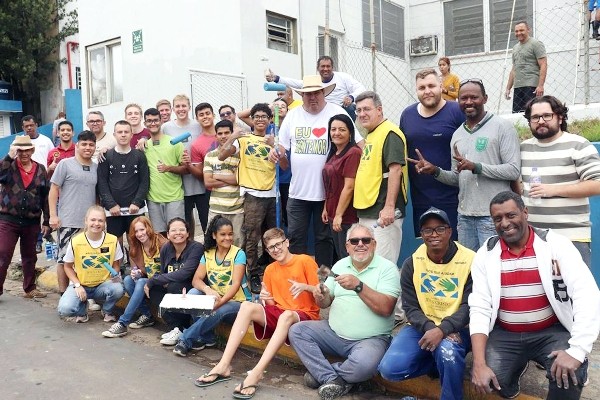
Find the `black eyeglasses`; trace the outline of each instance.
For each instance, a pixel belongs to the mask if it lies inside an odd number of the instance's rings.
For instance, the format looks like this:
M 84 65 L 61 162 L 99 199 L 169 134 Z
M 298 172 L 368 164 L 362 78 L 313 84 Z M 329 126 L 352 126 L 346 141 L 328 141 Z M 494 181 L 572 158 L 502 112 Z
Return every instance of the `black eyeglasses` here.
M 274 245 L 268 246 L 266 248 L 268 252 L 272 252 L 276 250 L 281 250 L 283 246 L 283 243 L 288 239 L 285 239 L 281 241 L 273 244 Z
M 542 121 L 548 122 L 552 120 L 555 114 L 553 113 L 543 113 L 545 114 L 537 115 L 531 115 L 529 119 L 530 123 L 531 122 L 539 123 L 540 118 L 544 120 Z
M 156 125 L 160 123 L 161 122 L 160 119 L 146 119 L 145 122 L 146 124 L 151 125 Z
M 481 79 L 471 78 L 469 79 L 467 79 L 460 82 L 459 87 L 461 87 L 466 84 L 469 83 L 474 83 L 483 86 L 483 82 Z
M 346 241 L 353 245 L 358 245 L 360 241 L 361 242 L 365 245 L 369 245 L 374 239 L 370 237 L 364 237 L 360 238 L 351 238 Z
M 233 113 L 230 111 L 226 111 L 228 112 L 223 112 L 219 114 L 221 118 L 223 118 L 231 115 Z
M 447 229 L 451 229 L 450 228 L 449 226 L 439 226 L 435 228 L 424 228 L 420 230 L 420 232 L 422 236 L 431 236 L 434 232 L 439 235 L 441 235 L 445 233 Z
M 254 115 L 253 114 L 252 119 L 257 120 L 268 120 L 271 118 L 267 115 Z

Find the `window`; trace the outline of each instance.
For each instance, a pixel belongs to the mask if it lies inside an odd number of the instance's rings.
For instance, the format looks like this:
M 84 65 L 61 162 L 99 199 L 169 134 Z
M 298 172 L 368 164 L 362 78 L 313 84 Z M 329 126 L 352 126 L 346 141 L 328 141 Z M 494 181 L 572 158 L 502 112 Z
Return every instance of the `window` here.
M 120 39 L 116 39 L 110 41 L 86 47 L 87 58 L 88 94 L 89 105 L 94 106 L 108 104 L 121 101 L 123 100 L 122 56 Z
M 513 0 L 452 0 L 444 3 L 445 49 L 446 55 L 459 55 L 501 50 L 506 48 L 507 34 L 511 37 L 510 48 L 517 42 L 513 32 L 515 23 L 525 19 L 532 27 L 533 17 L 533 0 L 520 1 L 516 3 L 512 26 L 510 26 Z M 485 31 L 489 31 L 489 35 Z
M 374 7 L 373 7 L 375 27 L 375 40 L 376 48 L 384 52 L 404 59 L 405 55 L 404 32 L 404 9 L 397 5 L 387 1 L 381 0 L 373 0 Z M 371 33 L 370 0 L 362 0 L 363 44 L 364 47 L 371 47 Z
M 334 64 L 334 69 L 339 70 L 338 55 L 338 38 L 334 36 L 330 35 L 329 37 L 330 49 L 329 54 L 325 54 L 325 37 L 323 33 L 318 35 L 318 57 L 326 55 L 330 56 L 333 60 Z
M 280 15 L 269 12 L 267 12 L 267 47 L 271 49 L 277 50 L 289 53 L 297 53 L 295 29 L 296 31 L 296 20 Z

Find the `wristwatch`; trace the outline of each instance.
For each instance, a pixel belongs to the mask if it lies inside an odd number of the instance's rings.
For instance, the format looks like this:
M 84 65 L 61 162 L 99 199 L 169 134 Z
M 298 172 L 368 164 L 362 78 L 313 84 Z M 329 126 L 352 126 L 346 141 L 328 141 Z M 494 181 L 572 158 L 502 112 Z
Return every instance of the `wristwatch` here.
M 363 282 L 361 281 L 359 281 L 359 284 L 353 289 L 358 295 L 363 289 Z
M 80 283 L 76 283 L 74 284 L 73 285 L 73 286 L 75 289 L 81 287 L 81 284 Z

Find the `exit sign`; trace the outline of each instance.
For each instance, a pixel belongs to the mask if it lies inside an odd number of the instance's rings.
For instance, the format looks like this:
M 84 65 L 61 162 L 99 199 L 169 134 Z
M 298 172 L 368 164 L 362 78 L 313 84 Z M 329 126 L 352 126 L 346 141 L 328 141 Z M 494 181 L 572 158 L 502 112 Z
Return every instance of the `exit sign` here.
M 133 53 L 138 53 L 143 51 L 143 40 L 142 31 L 141 29 L 132 32 L 132 43 Z

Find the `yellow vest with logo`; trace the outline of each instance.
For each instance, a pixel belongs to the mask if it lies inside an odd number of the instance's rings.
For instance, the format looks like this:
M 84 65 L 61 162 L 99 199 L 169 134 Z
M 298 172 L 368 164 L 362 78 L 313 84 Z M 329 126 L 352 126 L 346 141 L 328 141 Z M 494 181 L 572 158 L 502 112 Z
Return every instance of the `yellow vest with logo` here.
M 464 288 L 471 269 L 471 263 L 476 253 L 456 242 L 458 250 L 450 262 L 446 264 L 436 264 L 429 259 L 426 252 L 426 245 L 422 244 L 415 252 L 412 257 L 414 269 L 413 282 L 418 302 L 424 314 L 438 326 L 444 318 L 456 313 L 463 299 Z
M 216 291 L 222 296 L 228 291 L 232 284 L 232 280 L 234 271 L 235 259 L 239 251 L 242 251 L 237 247 L 232 245 L 227 254 L 220 264 L 216 261 L 216 248 L 210 249 L 204 253 L 207 275 L 206 277 L 209 283 L 209 286 Z M 240 302 L 250 299 L 250 294 L 247 290 L 247 285 L 244 277 L 241 285 L 234 297 L 231 299 Z
M 157 248 L 157 253 L 151 256 L 146 254 L 146 252 L 142 249 L 144 263 L 144 267 L 148 278 L 151 278 L 153 275 L 161 270 L 160 255 L 160 248 Z
M 266 144 L 264 138 L 256 135 L 249 135 L 238 139 L 239 146 L 240 162 L 238 168 L 238 181 L 240 186 L 251 189 L 263 191 L 271 190 L 275 181 L 275 164 L 268 160 L 268 155 L 272 147 Z
M 366 209 L 374 205 L 377 200 L 384 175 L 383 170 L 383 149 L 385 141 L 389 132 L 392 132 L 400 137 L 404 144 L 404 153 L 407 154 L 406 139 L 399 127 L 388 120 L 385 120 L 373 131 L 367 135 L 365 142 L 355 181 L 354 200 L 353 204 L 356 209 Z M 402 168 L 401 189 L 401 194 L 405 203 L 407 199 L 407 187 L 408 171 L 406 163 Z
M 78 278 L 82 286 L 94 287 L 99 285 L 110 278 L 110 273 L 102 263 L 106 262 L 112 267 L 118 241 L 116 236 L 106 233 L 102 244 L 96 248 L 92 248 L 84 232 L 72 237 L 71 244 L 74 256 L 74 268 Z

